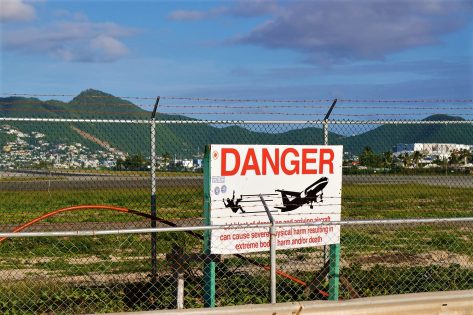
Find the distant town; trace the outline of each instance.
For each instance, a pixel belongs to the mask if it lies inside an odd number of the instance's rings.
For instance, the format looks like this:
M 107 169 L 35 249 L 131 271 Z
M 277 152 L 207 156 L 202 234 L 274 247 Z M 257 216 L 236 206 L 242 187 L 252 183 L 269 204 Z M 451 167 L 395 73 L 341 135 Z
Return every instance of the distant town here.
M 66 169 L 89 168 L 93 169 L 106 168 L 113 168 L 117 165 L 117 160 L 126 158 L 126 153 L 116 150 L 103 151 L 101 150 L 92 151 L 87 147 L 80 143 L 69 144 L 59 143 L 54 144 L 46 141 L 46 135 L 39 132 L 34 131 L 30 133 L 23 132 L 9 125 L 1 125 L 0 132 L 15 137 L 13 141 L 8 142 L 4 145 L 0 154 L 0 168 L 7 169 L 15 169 L 19 167 L 30 167 L 45 168 L 48 166 L 59 169 Z
M 391 169 L 395 168 L 414 169 L 429 169 L 444 168 L 447 166 L 451 168 L 467 170 L 473 170 L 473 146 L 464 144 L 442 143 L 410 143 L 408 144 L 398 144 L 393 146 L 392 150 L 380 153 L 375 153 L 369 146 L 365 147 L 359 155 L 354 155 L 349 152 L 344 152 L 344 167 L 350 167 L 362 170 L 370 168 L 374 168 Z
M 1 148 L 0 155 L 0 169 L 8 170 L 12 170 L 20 168 L 32 168 L 43 169 L 47 168 L 60 169 L 99 169 L 122 170 L 142 170 L 149 169 L 149 159 L 139 154 L 130 155 L 113 147 L 108 146 L 102 150 L 93 150 L 80 143 L 65 144 L 67 143 L 51 143 L 46 140 L 46 135 L 37 131 L 27 132 L 21 131 L 14 127 L 9 125 L 0 125 L 0 134 L 10 135 L 14 139 L 8 142 Z M 166 153 L 161 156 L 157 157 L 157 168 L 165 170 L 175 169 L 180 170 L 197 171 L 202 168 L 202 158 L 182 159 Z
M 109 146 L 105 146 L 98 150 L 92 149 L 81 143 L 51 143 L 45 134 L 37 131 L 25 132 L 9 125 L 0 125 L 0 133 L 9 136 L 10 140 L 0 149 L 0 169 L 11 170 L 22 168 L 53 169 L 138 170 L 146 170 L 150 168 L 150 159 L 140 154 L 129 154 Z M 344 152 L 344 168 L 348 167 L 361 170 L 371 168 L 391 169 L 395 167 L 409 169 L 415 168 L 430 169 L 441 168 L 447 165 L 469 170 L 473 170 L 473 146 L 464 144 L 440 143 L 412 143 L 408 144 L 397 144 L 389 152 L 377 153 L 367 146 L 360 153 Z M 164 153 L 156 158 L 156 165 L 158 170 L 179 171 L 190 171 L 197 172 L 202 171 L 202 156 L 197 155 L 183 158 L 169 153 Z

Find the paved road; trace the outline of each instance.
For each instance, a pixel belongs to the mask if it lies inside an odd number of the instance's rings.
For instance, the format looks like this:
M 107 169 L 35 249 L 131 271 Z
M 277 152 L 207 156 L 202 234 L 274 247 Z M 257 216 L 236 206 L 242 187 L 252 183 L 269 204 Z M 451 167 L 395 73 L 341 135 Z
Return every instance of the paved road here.
M 54 176 L 52 180 L 48 180 L 43 177 L 37 180 L 24 178 L 20 180 L 8 181 L 8 177 L 4 176 L 0 183 L 0 190 L 36 190 L 43 191 L 63 189 L 89 189 L 112 188 L 132 189 L 135 188 L 150 188 L 150 178 L 139 176 L 92 176 L 94 175 L 84 176 L 80 176 L 64 176 L 59 178 Z M 202 177 L 198 176 L 168 176 L 157 178 L 157 187 L 198 187 L 202 185 Z
M 409 183 L 422 184 L 436 186 L 456 187 L 473 188 L 473 176 L 455 176 L 433 175 L 429 176 L 417 175 L 343 175 L 343 184 L 411 184 Z
M 74 174 L 54 175 L 51 180 L 44 179 L 44 175 L 39 179 L 33 179 L 29 180 L 27 175 L 20 180 L 12 181 L 7 181 L 17 173 L 0 173 L 0 190 L 18 191 L 27 190 L 37 190 L 44 191 L 62 189 L 85 189 L 118 188 L 128 189 L 137 188 L 150 188 L 150 181 L 149 177 L 135 176 L 124 176 L 120 175 L 112 176 L 108 175 L 88 174 L 87 176 Z M 343 183 L 348 184 L 393 184 L 393 185 L 414 183 L 437 186 L 473 188 L 473 176 L 449 176 L 435 175 L 431 176 L 401 175 L 345 175 L 343 178 Z M 157 187 L 202 187 L 202 176 L 159 176 L 157 179 Z

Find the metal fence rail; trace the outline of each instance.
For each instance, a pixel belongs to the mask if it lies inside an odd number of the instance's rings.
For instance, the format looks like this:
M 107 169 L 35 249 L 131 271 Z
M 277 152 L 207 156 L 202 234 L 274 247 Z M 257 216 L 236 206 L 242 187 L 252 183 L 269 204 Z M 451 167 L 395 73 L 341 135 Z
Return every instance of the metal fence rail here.
M 202 240 L 204 231 L 224 228 L 205 226 L 203 218 L 203 193 L 202 160 L 205 145 L 210 143 L 229 144 L 340 144 L 344 146 L 342 209 L 341 250 L 339 298 L 344 299 L 390 294 L 431 291 L 472 289 L 473 149 L 473 121 L 457 119 L 437 120 L 343 120 L 309 114 L 302 120 L 193 120 L 183 116 L 158 114 L 153 120 L 147 112 L 138 118 L 127 115 L 83 118 L 72 115 L 53 118 L 40 115 L 31 118 L 0 114 L 0 313 L 83 313 L 162 309 L 181 307 L 200 307 L 204 305 L 204 289 L 203 265 L 211 261 L 216 263 L 216 305 L 225 305 L 271 302 L 270 252 L 240 255 L 206 256 Z M 322 247 L 276 251 L 276 297 L 277 302 L 314 299 L 328 299 L 331 292 L 328 251 Z

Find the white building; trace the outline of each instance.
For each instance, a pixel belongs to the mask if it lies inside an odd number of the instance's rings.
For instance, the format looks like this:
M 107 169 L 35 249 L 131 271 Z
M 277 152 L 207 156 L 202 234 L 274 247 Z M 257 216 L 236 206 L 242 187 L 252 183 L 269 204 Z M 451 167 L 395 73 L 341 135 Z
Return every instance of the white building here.
M 416 151 L 420 152 L 422 155 L 427 156 L 433 158 L 437 158 L 441 160 L 448 159 L 453 151 L 466 150 L 473 151 L 473 146 L 471 145 L 460 144 L 442 143 L 413 143 L 409 144 L 397 144 L 394 148 L 393 155 L 397 156 L 406 154 L 412 154 Z
M 187 169 L 192 169 L 193 167 L 193 160 L 185 159 L 183 160 L 182 161 L 182 166 Z

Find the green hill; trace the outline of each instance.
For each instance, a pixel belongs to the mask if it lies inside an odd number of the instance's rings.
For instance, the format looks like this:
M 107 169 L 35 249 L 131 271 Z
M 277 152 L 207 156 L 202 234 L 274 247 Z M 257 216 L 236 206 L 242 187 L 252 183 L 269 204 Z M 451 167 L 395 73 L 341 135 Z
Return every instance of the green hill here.
M 170 153 L 186 157 L 190 157 L 198 152 L 202 153 L 205 145 L 210 143 L 271 144 L 310 144 L 323 143 L 323 134 L 321 128 L 305 127 L 282 132 L 282 128 L 272 125 L 248 125 L 244 127 L 232 125 L 225 126 L 221 125 L 215 126 L 204 124 L 156 124 L 156 134 L 158 146 L 158 154 Z M 70 118 L 132 119 L 149 119 L 150 112 L 142 109 L 128 101 L 100 91 L 90 89 L 82 92 L 67 103 L 55 100 L 42 101 L 35 98 L 24 98 L 18 97 L 0 98 L 0 117 Z M 143 124 L 40 122 L 9 122 L 0 124 L 7 124 L 27 133 L 35 131 L 46 135 L 45 139 L 51 143 L 81 143 L 94 150 L 102 149 L 97 140 L 107 143 L 112 147 L 131 154 L 139 153 L 145 155 L 149 155 L 150 132 L 149 125 Z M 196 120 L 185 116 L 161 114 L 157 113 L 156 120 Z M 11 135 L 0 134 L 0 146 L 11 140 Z M 341 137 L 332 133 L 331 136 Z M 77 132 L 81 130 L 82 135 Z
M 351 152 L 357 154 L 361 152 L 365 146 L 370 146 L 374 151 L 379 153 L 391 150 L 394 145 L 401 143 L 446 143 L 469 144 L 473 145 L 473 125 L 469 124 L 405 124 L 401 125 L 397 124 L 383 125 L 374 129 L 356 136 L 348 137 L 337 140 L 334 144 L 344 144 L 344 151 Z M 433 115 L 424 119 L 424 121 L 464 121 L 464 118 L 445 115 Z
M 273 125 L 227 125 L 229 126 L 202 124 L 157 124 L 156 133 L 159 155 L 166 153 L 183 157 L 191 157 L 198 152 L 202 153 L 204 145 L 211 143 L 227 144 L 231 143 L 246 144 L 323 144 L 323 133 L 320 128 L 295 125 L 289 128 Z M 0 117 L 70 118 L 135 119 L 149 119 L 151 113 L 128 101 L 100 91 L 90 89 L 80 93 L 69 102 L 53 100 L 42 101 L 36 98 L 10 97 L 0 99 Z M 0 122 L 0 127 L 7 124 L 27 133 L 35 131 L 44 134 L 47 141 L 54 144 L 62 143 L 67 144 L 80 143 L 93 150 L 103 150 L 107 145 L 129 154 L 139 153 L 149 157 L 150 130 L 148 124 L 37 122 Z M 376 152 L 389 151 L 396 143 L 434 142 L 473 144 L 473 125 L 426 124 L 422 125 L 400 125 L 390 124 L 381 126 L 361 134 L 348 137 L 333 133 L 329 134 L 330 144 L 344 144 L 344 151 L 358 154 L 365 146 L 369 146 Z M 188 117 L 163 114 L 157 114 L 157 120 L 196 120 Z M 443 115 L 434 115 L 424 119 L 437 121 L 462 120 L 462 118 Z M 0 132 L 0 148 L 16 137 Z

